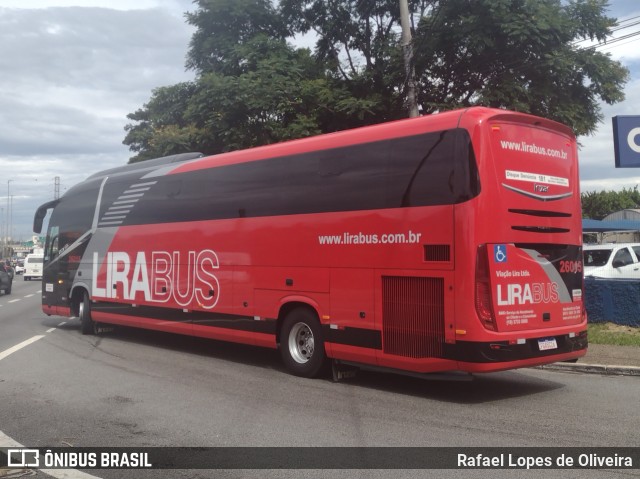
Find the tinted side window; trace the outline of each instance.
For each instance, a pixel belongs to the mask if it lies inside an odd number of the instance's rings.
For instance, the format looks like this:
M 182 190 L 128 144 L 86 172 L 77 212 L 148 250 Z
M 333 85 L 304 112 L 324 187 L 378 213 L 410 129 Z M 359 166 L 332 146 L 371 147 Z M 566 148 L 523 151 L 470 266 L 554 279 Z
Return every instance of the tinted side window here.
M 613 265 L 617 267 L 620 266 L 625 266 L 631 264 L 634 262 L 630 251 L 626 248 L 617 251 L 613 259 Z
M 469 200 L 479 194 L 480 188 L 475 158 L 468 133 L 462 128 L 431 133 L 245 163 L 229 165 L 172 176 L 157 178 L 157 182 L 132 209 L 122 224 L 137 224 L 245 217 L 269 216 L 454 204 Z M 113 186 L 107 185 L 104 196 L 115 197 L 122 192 L 105 193 Z

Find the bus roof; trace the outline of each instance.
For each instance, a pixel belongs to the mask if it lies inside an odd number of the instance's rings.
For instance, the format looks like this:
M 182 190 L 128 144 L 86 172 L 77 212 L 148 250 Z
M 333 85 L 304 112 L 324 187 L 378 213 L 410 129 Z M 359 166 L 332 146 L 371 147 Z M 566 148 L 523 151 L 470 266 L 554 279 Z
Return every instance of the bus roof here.
M 167 156 L 150 160 L 142 161 L 105 170 L 98 172 L 88 177 L 87 180 L 95 179 L 120 173 L 125 173 L 138 170 L 147 169 L 152 169 L 170 164 L 184 162 L 205 156 L 199 152 L 188 152 L 190 153 L 185 153 Z

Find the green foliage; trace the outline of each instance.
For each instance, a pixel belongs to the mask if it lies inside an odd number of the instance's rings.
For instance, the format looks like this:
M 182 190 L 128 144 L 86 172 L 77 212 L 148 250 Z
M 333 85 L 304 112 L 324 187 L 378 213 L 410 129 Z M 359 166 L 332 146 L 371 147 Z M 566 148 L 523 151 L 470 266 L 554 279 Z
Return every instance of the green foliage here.
M 285 40 L 289 32 L 269 0 L 194 0 L 198 7 L 195 12 L 186 13 L 187 22 L 197 28 L 190 43 L 186 66 L 201 73 L 215 72 L 228 75 L 236 75 L 245 72 L 251 68 L 251 63 L 246 57 L 252 53 L 247 48 L 247 44 L 259 36 L 271 39 Z
M 141 109 L 127 115 L 128 119 L 135 121 L 136 125 L 128 124 L 125 128 L 127 134 L 123 143 L 129 145 L 131 151 L 138 152 L 129 162 L 135 162 L 188 151 L 197 151 L 199 144 L 199 136 L 194 125 L 189 123 L 185 118 L 184 113 L 195 91 L 194 83 L 185 82 L 171 86 L 158 88 L 153 91 L 151 100 Z
M 148 103 L 131 115 L 124 142 L 136 153 L 131 162 L 193 149 L 209 154 L 377 123 L 407 116 L 404 101 L 407 81 L 400 44 L 399 0 L 194 0 L 195 11 L 186 14 L 187 22 L 196 27 L 185 64 L 197 73 L 195 81 L 155 89 Z M 602 116 L 598 102 L 614 103 L 623 99 L 622 90 L 628 76 L 627 70 L 608 56 L 591 49 L 580 49 L 575 42 L 584 38 L 604 40 L 616 20 L 605 16 L 606 0 L 409 0 L 414 26 L 414 60 L 418 84 L 418 97 L 423 114 L 472 105 L 483 105 L 523 111 L 558 120 L 573 127 L 577 134 L 593 133 Z M 287 44 L 287 38 L 311 32 L 318 38 L 313 52 Z
M 583 218 L 587 218 L 600 220 L 611 213 L 625 209 L 631 209 L 640 208 L 640 193 L 637 186 L 632 189 L 625 188 L 621 191 L 584 192 L 581 196 L 582 206 Z
M 424 111 L 430 112 L 457 107 L 481 105 L 522 111 L 553 119 L 571 126 L 578 135 L 593 133 L 602 116 L 598 103 L 602 100 L 610 104 L 623 100 L 623 87 L 628 78 L 628 70 L 608 56 L 593 49 L 579 49 L 575 42 L 582 39 L 604 39 L 616 20 L 605 15 L 606 0 L 578 0 L 568 3 L 557 0 L 443 0 L 430 14 L 422 18 L 415 36 L 416 50 L 420 52 L 416 57 L 416 67 L 421 85 L 420 98 Z

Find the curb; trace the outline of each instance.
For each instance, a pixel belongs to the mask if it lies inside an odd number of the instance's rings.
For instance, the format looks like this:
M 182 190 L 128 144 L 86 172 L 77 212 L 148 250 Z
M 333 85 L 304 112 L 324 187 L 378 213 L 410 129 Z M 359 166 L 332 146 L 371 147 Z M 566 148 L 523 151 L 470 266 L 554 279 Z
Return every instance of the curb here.
M 582 373 L 608 375 L 636 376 L 640 376 L 640 367 L 631 366 L 613 365 L 586 364 L 570 363 L 564 363 L 560 362 L 539 366 L 535 369 L 543 369 L 559 371 Z

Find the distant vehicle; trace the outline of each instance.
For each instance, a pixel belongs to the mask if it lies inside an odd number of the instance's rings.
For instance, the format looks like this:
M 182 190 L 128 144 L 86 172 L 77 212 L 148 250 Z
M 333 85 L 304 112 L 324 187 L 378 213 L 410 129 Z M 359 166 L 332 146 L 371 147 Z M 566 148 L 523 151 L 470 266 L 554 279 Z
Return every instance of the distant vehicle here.
M 20 259 L 18 259 L 16 263 L 16 265 L 14 269 L 15 270 L 15 274 L 18 275 L 24 273 L 24 260 Z
M 5 270 L 8 274 L 13 281 L 14 274 L 15 274 L 13 266 L 9 259 L 4 262 Z
M 24 267 L 24 281 L 27 281 L 33 278 L 41 278 L 43 273 L 43 268 L 44 256 L 41 254 L 28 254 L 25 260 Z
M 593 277 L 611 279 L 640 279 L 640 244 L 636 243 L 622 243 L 618 244 L 589 245 L 585 246 L 583 251 L 584 259 L 584 273 L 585 277 Z
M 12 284 L 12 279 L 13 279 L 8 270 L 11 267 L 7 267 L 3 262 L 0 266 L 0 290 L 4 290 L 4 294 L 11 294 Z

